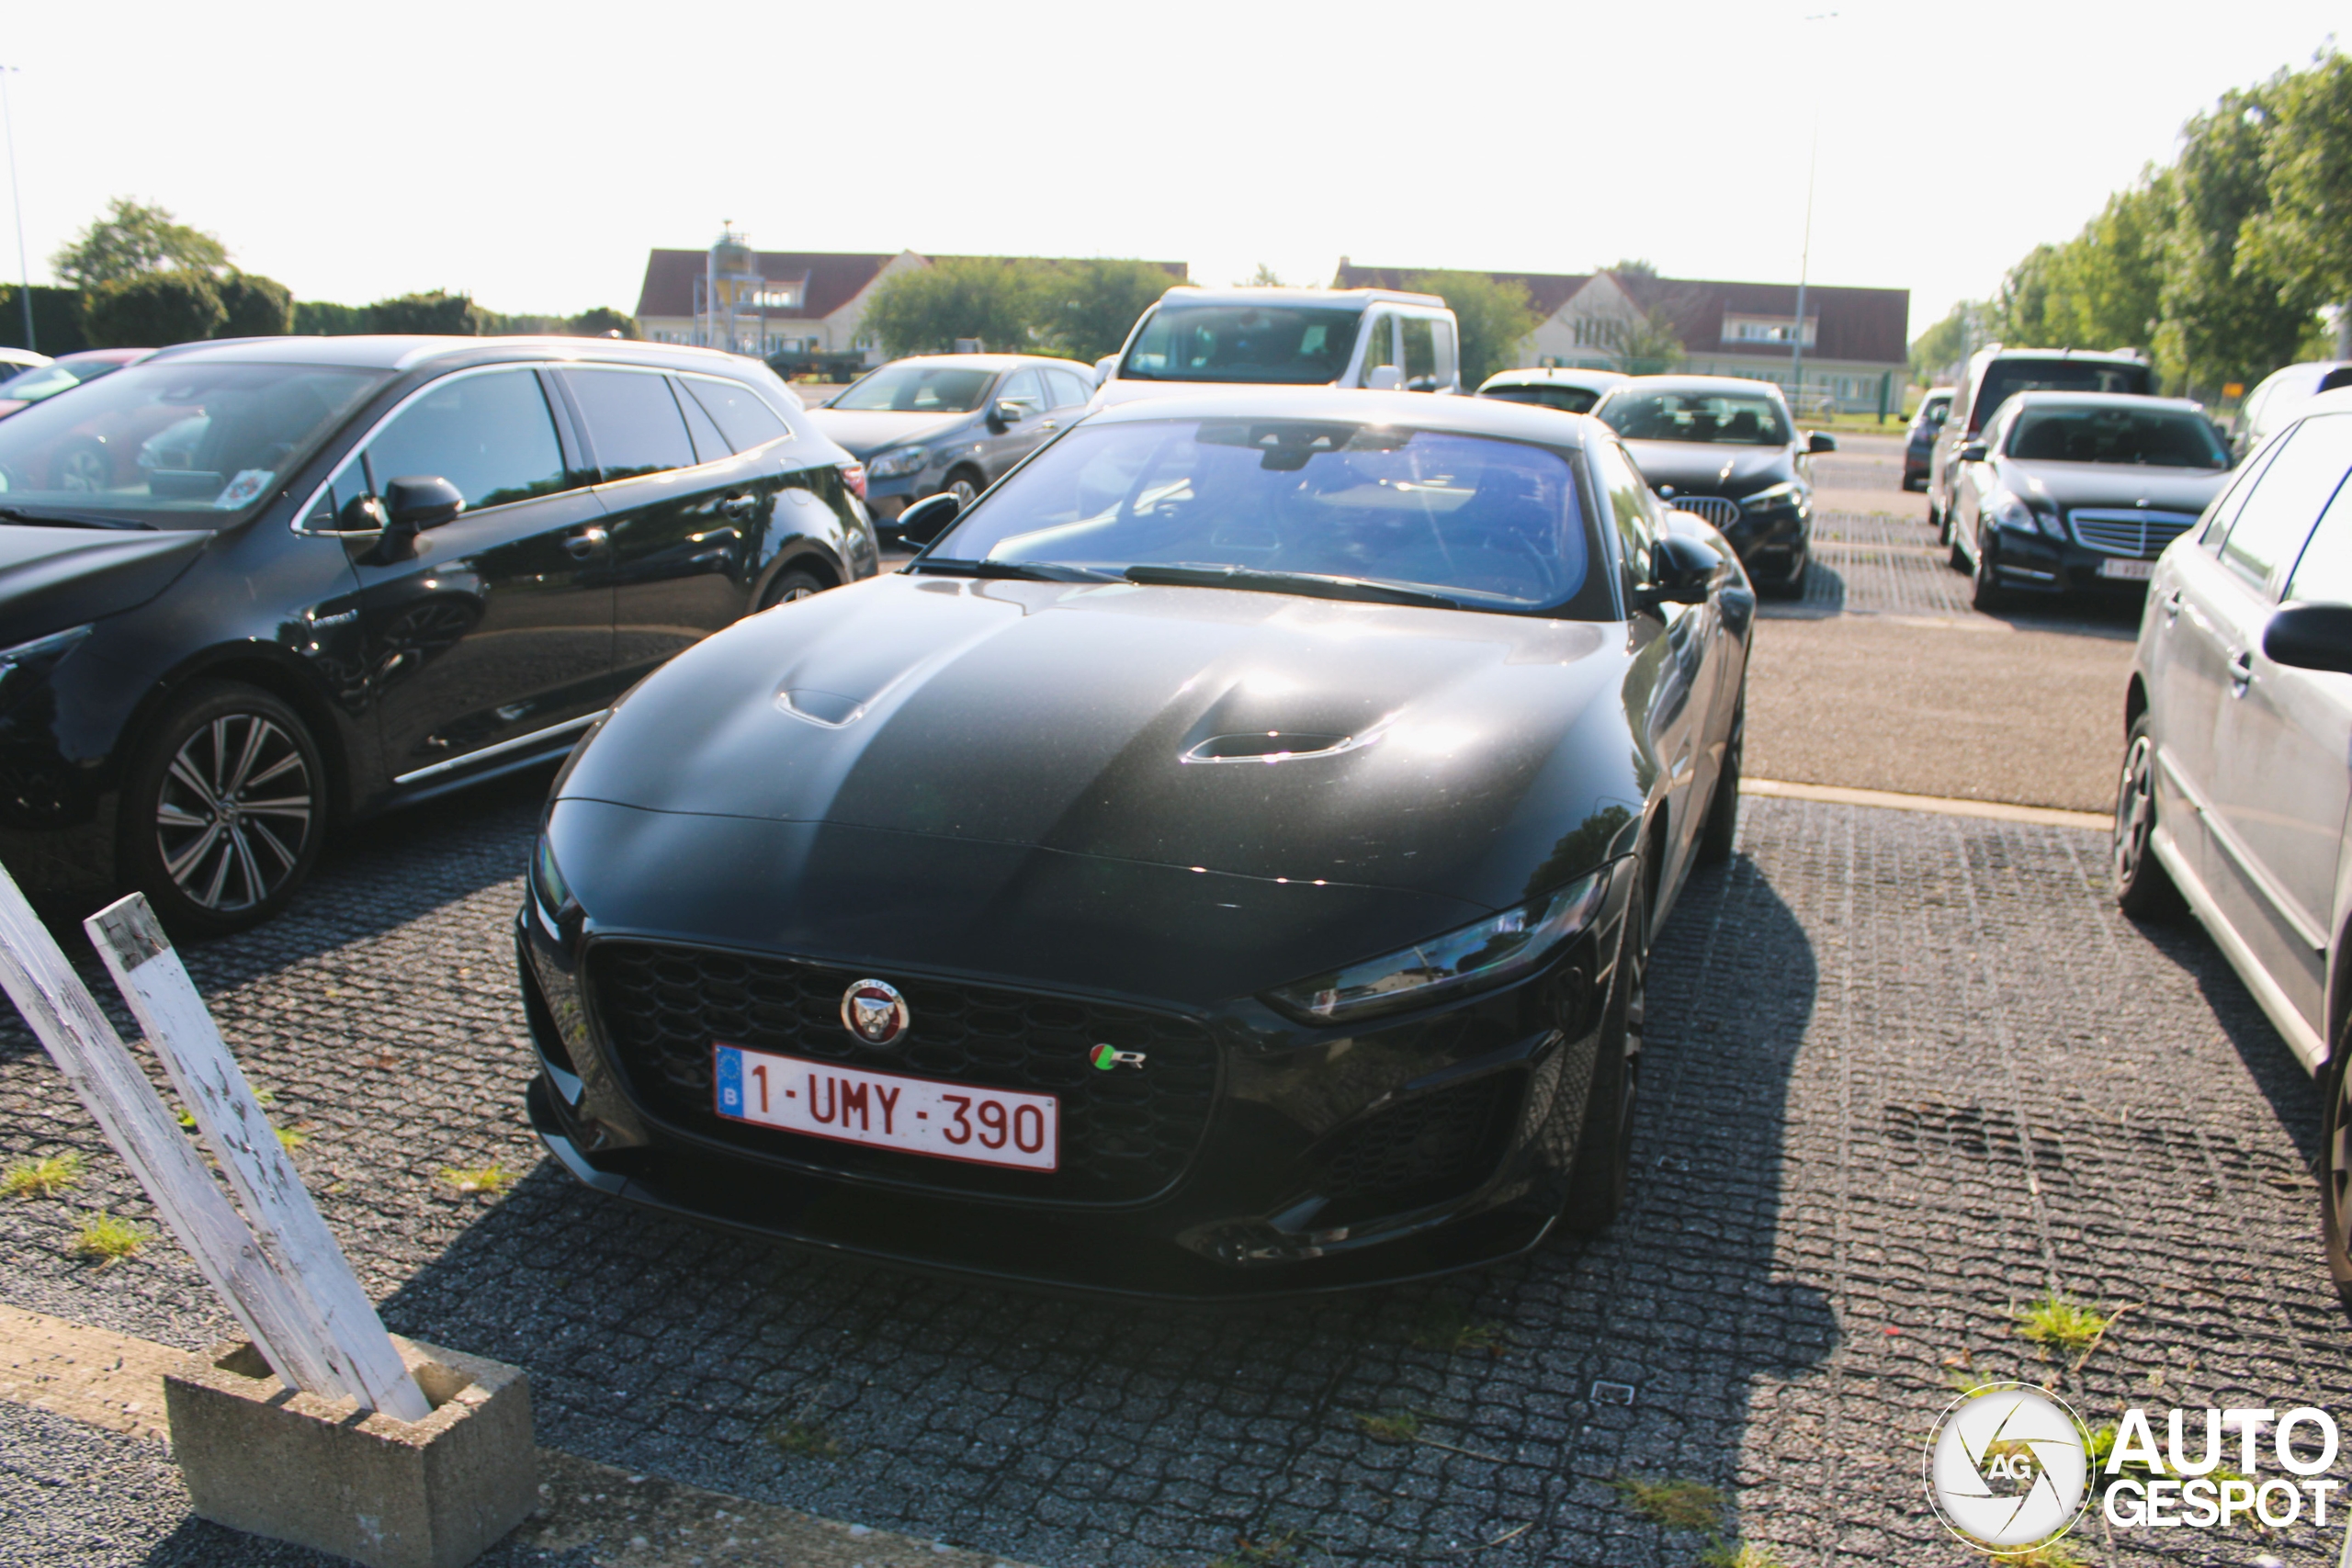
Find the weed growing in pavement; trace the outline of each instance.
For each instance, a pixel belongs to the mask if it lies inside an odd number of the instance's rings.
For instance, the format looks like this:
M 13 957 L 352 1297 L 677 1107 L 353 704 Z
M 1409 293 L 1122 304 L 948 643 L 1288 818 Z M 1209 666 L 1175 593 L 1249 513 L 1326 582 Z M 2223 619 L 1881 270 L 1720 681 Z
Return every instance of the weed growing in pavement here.
M 460 1193 L 502 1192 L 516 1179 L 513 1174 L 497 1164 L 481 1168 L 444 1168 L 439 1179 Z
M 2015 1555 L 2007 1555 L 1997 1560 L 2007 1568 L 2091 1568 L 2091 1560 L 2069 1540 L 2060 1538 Z
M 2027 1340 L 2071 1355 L 2085 1354 L 2098 1342 L 2111 1321 L 2111 1316 L 2054 1291 L 2016 1314 L 2018 1334 Z
M 1462 1304 L 1448 1301 L 1431 1303 L 1408 1332 L 1408 1342 L 1416 1348 L 1453 1355 L 1477 1353 L 1498 1358 L 1507 1351 L 1509 1336 L 1499 1324 L 1473 1318 Z
M 1724 1501 L 1718 1490 L 1696 1482 L 1675 1479 L 1649 1482 L 1634 1477 L 1618 1477 L 1608 1482 L 1639 1513 L 1666 1529 L 1713 1532 L 1720 1528 Z
M 18 1163 L 0 1174 L 0 1193 L 9 1197 L 52 1197 L 80 1182 L 84 1173 L 84 1156 L 76 1150 Z
M 98 1259 L 101 1267 L 107 1267 L 137 1253 L 153 1236 L 144 1227 L 114 1216 L 102 1209 L 85 1222 L 75 1234 L 71 1249 L 75 1255 Z
M 275 1128 L 275 1133 L 282 1147 L 288 1152 L 300 1148 L 310 1141 L 310 1136 L 306 1132 L 293 1128 Z
M 1402 1443 L 1415 1440 L 1419 1436 L 1423 1416 L 1418 1412 L 1408 1408 L 1386 1413 L 1357 1413 L 1354 1418 L 1361 1429 L 1374 1439 L 1385 1443 Z
M 771 1425 L 763 1435 L 766 1440 L 782 1454 L 793 1457 L 824 1459 L 837 1457 L 841 1450 L 837 1441 L 821 1423 L 805 1418 L 795 1418 Z
M 1746 1542 L 1726 1543 L 1716 1538 L 1698 1555 L 1698 1568 L 1786 1568 L 1785 1564 L 1768 1548 Z

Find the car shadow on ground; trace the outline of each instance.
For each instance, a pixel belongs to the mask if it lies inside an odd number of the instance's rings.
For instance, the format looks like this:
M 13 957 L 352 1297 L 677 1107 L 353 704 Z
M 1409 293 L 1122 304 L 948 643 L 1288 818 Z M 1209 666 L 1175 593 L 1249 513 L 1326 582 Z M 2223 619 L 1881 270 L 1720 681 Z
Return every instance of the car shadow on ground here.
M 1816 964 L 1795 915 L 1746 857 L 1694 879 L 1656 949 L 1630 1205 L 1606 1234 L 1434 1284 L 1212 1311 L 1055 1298 L 922 1278 L 711 1232 L 594 1196 L 545 1159 L 384 1303 L 396 1332 L 521 1363 L 531 1372 L 541 1440 L 616 1465 L 1043 1563 L 1189 1564 L 1239 1551 L 1250 1561 L 1531 1563 L 1589 1560 L 1680 1565 L 1696 1547 L 1645 1515 L 1631 1482 L 1691 1481 L 1730 1496 L 1737 1488 L 1751 1389 L 1797 1376 L 1830 1353 L 1838 1330 L 1780 1231 L 1787 1083 L 1815 1004 Z

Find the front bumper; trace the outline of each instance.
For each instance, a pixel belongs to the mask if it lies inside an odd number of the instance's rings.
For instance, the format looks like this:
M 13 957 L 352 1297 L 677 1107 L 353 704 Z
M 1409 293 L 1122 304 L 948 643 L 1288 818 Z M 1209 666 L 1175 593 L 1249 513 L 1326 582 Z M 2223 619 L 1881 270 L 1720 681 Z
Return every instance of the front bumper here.
M 1752 581 L 1767 583 L 1792 581 L 1799 574 L 1809 554 L 1811 520 L 1810 509 L 1753 514 L 1745 513 L 1724 532 L 1734 547 Z
M 2138 557 L 2118 556 L 2090 548 L 2073 540 L 2053 538 L 2046 534 L 2003 527 L 1994 533 L 1992 557 L 1996 582 L 2005 590 L 2050 595 L 2080 594 L 2128 599 L 2145 595 L 2149 578 L 2109 576 L 2102 570 L 2110 562 L 2131 562 L 2151 573 L 2161 549 Z

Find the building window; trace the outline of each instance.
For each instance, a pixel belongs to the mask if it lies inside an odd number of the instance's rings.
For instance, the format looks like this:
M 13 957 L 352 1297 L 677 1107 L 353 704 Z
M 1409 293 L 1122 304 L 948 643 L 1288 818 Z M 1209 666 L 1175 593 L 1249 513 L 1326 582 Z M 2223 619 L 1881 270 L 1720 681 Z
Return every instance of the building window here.
M 764 309 L 797 309 L 800 302 L 800 292 L 797 287 L 763 288 L 755 292 L 751 302 L 753 307 Z
M 1725 314 L 1723 326 L 1723 339 L 1725 343 L 1786 344 L 1794 343 L 1796 323 L 1794 318 Z M 1810 315 L 1804 321 L 1804 342 L 1808 348 L 1815 344 L 1817 333 L 1818 317 Z

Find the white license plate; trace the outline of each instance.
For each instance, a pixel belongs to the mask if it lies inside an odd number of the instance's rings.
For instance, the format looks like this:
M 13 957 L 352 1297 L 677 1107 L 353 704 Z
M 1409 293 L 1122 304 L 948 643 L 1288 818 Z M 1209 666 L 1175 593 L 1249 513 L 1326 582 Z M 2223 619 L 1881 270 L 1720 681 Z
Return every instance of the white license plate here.
M 715 1108 L 720 1116 L 812 1136 L 948 1159 L 1049 1172 L 1057 1169 L 1058 1107 L 1056 1096 L 988 1089 L 861 1069 L 715 1043 Z
M 2153 561 L 2109 558 L 2100 562 L 2098 572 L 2101 578 L 2143 581 L 2151 579 L 2156 563 Z

